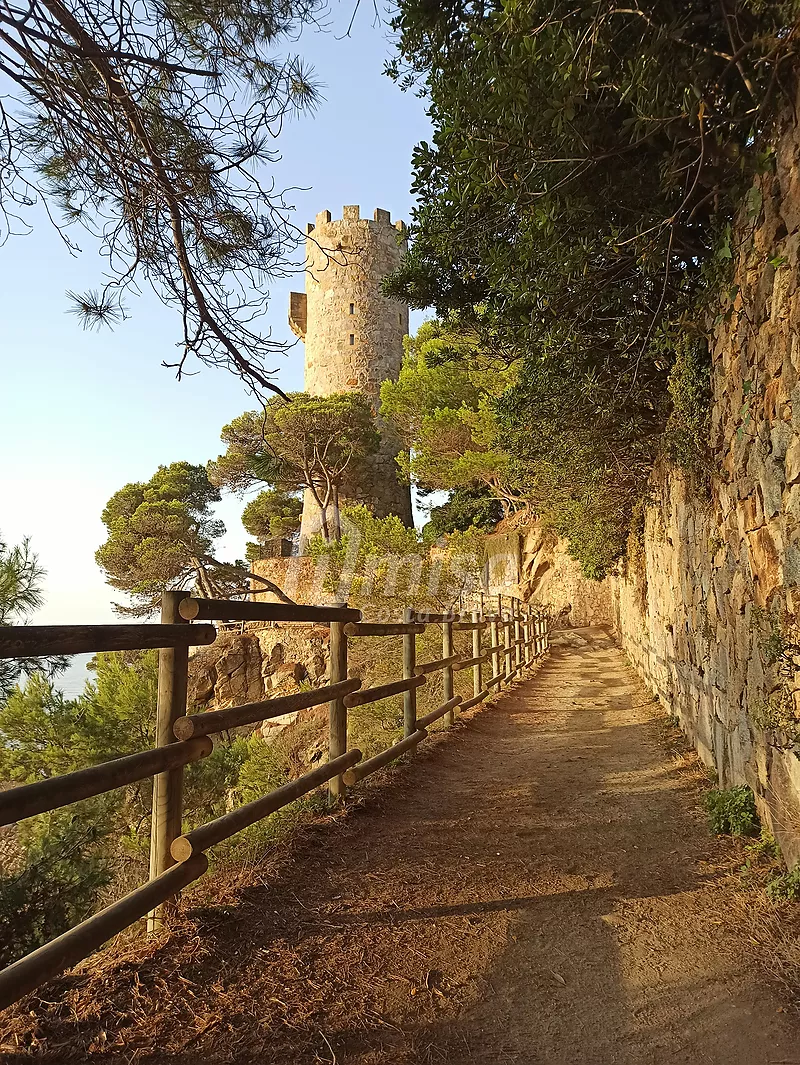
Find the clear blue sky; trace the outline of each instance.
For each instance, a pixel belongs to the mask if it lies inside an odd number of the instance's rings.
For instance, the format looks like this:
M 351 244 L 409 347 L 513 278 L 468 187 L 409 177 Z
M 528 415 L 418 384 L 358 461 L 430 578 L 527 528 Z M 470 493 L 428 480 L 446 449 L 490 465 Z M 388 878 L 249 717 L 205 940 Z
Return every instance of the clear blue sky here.
M 67 310 L 65 290 L 98 287 L 104 264 L 88 244 L 80 257 L 73 259 L 46 220 L 38 219 L 33 234 L 12 238 L 0 251 L 0 319 L 4 402 L 3 461 L 0 470 L 0 531 L 9 543 L 29 534 L 47 572 L 47 604 L 35 619 L 40 622 L 92 623 L 112 620 L 111 592 L 94 562 L 94 552 L 104 536 L 99 514 L 110 495 L 125 483 L 148 478 L 159 464 L 184 459 L 200 464 L 219 454 L 219 428 L 250 405 L 240 385 L 222 371 L 207 370 L 178 384 L 160 362 L 173 359 L 181 326 L 176 316 L 149 294 L 130 303 L 131 319 L 111 332 L 87 333 Z M 390 49 L 384 26 L 373 26 L 372 5 L 362 5 L 350 38 L 339 40 L 353 9 L 349 4 L 334 3 L 330 32 L 305 32 L 296 47 L 313 69 L 324 94 L 317 111 L 286 126 L 278 144 L 284 158 L 276 169 L 277 184 L 308 189 L 291 194 L 300 227 L 325 208 L 338 218 L 343 204 L 358 204 L 369 217 L 376 206 L 389 209 L 394 219 L 409 217 L 410 156 L 415 143 L 429 134 L 423 101 L 399 90 L 381 71 Z M 273 285 L 267 322 L 276 338 L 293 340 L 286 321 L 289 289 L 302 287 L 302 278 Z M 218 511 L 230 529 L 220 554 L 241 558 L 245 536 L 239 521 L 242 503 L 228 497 Z M 302 344 L 278 360 L 280 385 L 285 389 L 302 387 Z

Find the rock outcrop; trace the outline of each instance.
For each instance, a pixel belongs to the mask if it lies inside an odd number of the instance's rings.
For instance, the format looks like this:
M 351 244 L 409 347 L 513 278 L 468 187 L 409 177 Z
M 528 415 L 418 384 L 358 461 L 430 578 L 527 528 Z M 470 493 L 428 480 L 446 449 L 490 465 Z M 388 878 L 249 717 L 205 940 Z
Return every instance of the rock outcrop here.
M 216 710 L 298 691 L 303 687 L 318 687 L 325 684 L 329 661 L 327 628 L 314 626 L 274 626 L 267 628 L 253 628 L 222 631 L 213 646 L 198 649 L 190 661 L 189 705 L 204 710 Z M 296 713 L 264 722 L 261 733 L 269 737 L 296 718 Z

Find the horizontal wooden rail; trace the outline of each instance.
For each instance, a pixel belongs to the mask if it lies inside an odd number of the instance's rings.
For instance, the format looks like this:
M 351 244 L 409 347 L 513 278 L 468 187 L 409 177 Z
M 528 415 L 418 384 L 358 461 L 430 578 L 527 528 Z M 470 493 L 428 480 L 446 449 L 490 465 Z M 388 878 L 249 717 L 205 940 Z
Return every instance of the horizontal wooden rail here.
M 463 660 L 453 667 L 455 671 L 463 670 L 485 662 L 491 657 L 491 651 L 488 651 L 483 654 L 469 659 Z
M 462 711 L 466 711 L 484 700 L 490 693 L 490 689 L 488 686 L 478 694 L 474 696 L 462 704 L 461 709 Z
M 375 756 L 353 767 L 344 773 L 344 781 L 347 786 L 351 786 L 377 770 L 391 763 L 427 737 L 428 733 L 424 728 L 420 728 L 412 734 Z
M 461 662 L 461 654 L 454 654 L 431 662 L 416 664 L 415 669 L 415 675 L 426 675 L 440 670 L 450 665 Z
M 357 678 L 351 678 L 336 684 L 308 691 L 242 705 L 219 711 L 204 712 L 178 718 L 173 727 L 174 735 L 181 740 L 187 740 L 193 737 L 210 735 L 233 728 L 255 723 L 326 703 L 341 696 L 358 690 L 363 682 Z
M 176 894 L 207 871 L 208 862 L 203 854 L 190 861 L 177 865 L 99 912 L 87 920 L 9 966 L 0 973 L 0 1010 L 21 997 L 80 961 L 96 950 L 106 941 Z
M 0 626 L 0 658 L 28 657 L 93 653 L 103 651 L 138 650 L 212 644 L 216 638 L 216 630 L 213 625 L 151 624 L 111 624 L 107 625 L 48 625 Z
M 432 711 L 423 717 L 418 719 L 416 723 L 418 729 L 422 729 L 426 728 L 444 715 L 460 706 L 462 702 L 462 696 L 455 696 Z
M 172 857 L 179 862 L 185 862 L 202 852 L 266 817 L 311 791 L 360 761 L 362 756 L 359 750 L 354 749 L 262 797 L 244 805 L 174 840 L 171 849 Z
M 110 938 L 148 913 L 157 927 L 166 920 L 164 904 L 209 868 L 204 852 L 329 781 L 331 795 L 338 800 L 344 796 L 344 784 L 352 785 L 399 758 L 428 736 L 428 727 L 441 718 L 452 725 L 456 708 L 467 710 L 484 701 L 494 688 L 522 673 L 548 649 L 549 633 L 539 613 L 505 595 L 497 598 L 497 614 L 485 614 L 470 606 L 470 613 L 430 613 L 408 609 L 403 622 L 382 624 L 361 621 L 361 611 L 347 607 L 200 599 L 175 590 L 164 594 L 161 624 L 0 627 L 0 659 L 159 648 L 158 748 L 128 755 L 79 771 L 0 792 L 0 826 L 5 825 L 152 777 L 154 786 L 150 882 L 0 973 L 0 1009 L 94 952 Z M 331 626 L 331 683 L 325 687 L 195 715 L 186 715 L 188 647 L 211 644 L 217 636 L 211 621 L 308 623 Z M 214 750 L 209 735 L 325 704 L 329 705 L 329 763 L 179 837 L 183 794 L 181 766 L 206 757 Z M 347 710 L 404 693 L 404 739 L 364 762 L 360 750 L 347 751 Z M 360 678 L 347 678 L 347 637 L 403 636 L 403 678 L 363 690 Z M 442 671 L 443 705 L 417 719 L 416 690 L 436 671 Z M 416 639 L 431 624 L 442 626 L 442 658 L 416 665 Z M 473 667 L 473 698 L 453 695 L 453 672 Z M 472 632 L 472 657 L 466 660 L 453 651 L 452 630 Z M 493 659 L 497 675 L 483 681 L 481 664 Z M 481 630 L 491 621 L 491 647 L 482 651 Z M 537 619 L 530 639 L 520 639 L 522 624 Z M 519 647 L 539 649 L 532 655 L 520 653 Z M 165 868 L 173 858 L 180 864 Z
M 385 624 L 371 623 L 358 623 L 350 622 L 345 627 L 345 634 L 350 637 L 363 636 L 383 636 L 413 634 L 422 634 L 425 630 L 425 625 L 413 622 Z
M 122 757 L 81 770 L 0 792 L 0 826 L 10 824 L 43 812 L 54 810 L 90 797 L 107 792 L 202 759 L 211 753 L 213 745 L 210 739 L 198 739 L 183 743 L 176 743 Z
M 426 682 L 425 676 L 416 676 L 361 690 L 346 696 L 343 701 L 348 709 L 374 702 L 408 691 L 418 687 Z
M 357 622 L 361 617 L 361 611 L 354 608 L 259 602 L 215 600 L 196 598 L 186 598 L 179 605 L 180 616 L 188 620 L 269 621 L 298 622 L 315 622 L 321 624 L 327 624 L 332 621 Z

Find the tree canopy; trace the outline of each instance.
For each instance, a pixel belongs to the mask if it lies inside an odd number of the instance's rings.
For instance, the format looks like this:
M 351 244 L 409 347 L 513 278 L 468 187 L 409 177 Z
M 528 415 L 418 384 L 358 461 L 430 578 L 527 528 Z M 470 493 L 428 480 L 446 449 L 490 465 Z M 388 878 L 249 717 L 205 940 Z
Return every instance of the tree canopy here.
M 210 482 L 205 468 L 182 461 L 160 467 L 148 482 L 129 483 L 113 495 L 103 511 L 102 519 L 108 531 L 108 538 L 96 552 L 97 563 L 105 571 L 109 584 L 131 596 L 131 605 L 114 605 L 117 611 L 124 614 L 147 615 L 156 610 L 163 590 L 194 587 L 197 594 L 207 598 L 227 598 L 248 591 L 251 577 L 243 562 L 224 562 L 214 556 L 214 542 L 226 533 L 224 523 L 214 517 L 212 505 L 220 500 L 220 490 Z M 272 583 L 258 577 L 272 591 L 285 598 Z
M 5 84 L 0 104 L 0 219 L 0 239 L 24 224 L 30 206 L 40 197 L 70 248 L 78 250 L 73 230 L 78 224 L 96 239 L 106 259 L 106 278 L 99 290 L 69 295 L 87 326 L 117 322 L 126 315 L 124 295 L 144 282 L 181 315 L 184 333 L 173 363 L 180 375 L 189 357 L 231 369 L 253 390 L 275 389 L 267 362 L 280 348 L 257 323 L 268 297 L 264 282 L 285 272 L 302 238 L 288 218 L 290 207 L 263 170 L 277 159 L 274 142 L 291 116 L 314 106 L 317 90 L 297 55 L 280 56 L 280 46 L 316 17 L 319 0 L 229 0 L 199 4 L 186 0 L 143 0 L 133 5 L 107 0 L 36 0 L 20 5 L 8 0 L 0 5 L 0 77 Z
M 263 546 L 271 540 L 282 539 L 293 535 L 299 530 L 302 511 L 302 498 L 285 491 L 273 489 L 261 492 L 248 502 L 243 511 L 241 520 L 246 531 L 255 538 L 255 542 L 247 542 L 247 556 L 251 561 L 261 557 Z
M 536 503 L 555 499 L 557 525 L 575 529 L 576 507 L 586 531 L 599 513 L 616 531 L 598 575 L 623 549 L 625 517 L 644 485 L 673 406 L 669 384 L 680 336 L 703 337 L 709 301 L 724 282 L 732 254 L 732 215 L 754 176 L 771 164 L 768 136 L 775 115 L 787 101 L 800 3 L 775 0 L 658 0 L 622 7 L 608 0 L 575 5 L 563 0 L 451 0 L 434 6 L 423 0 L 400 0 L 394 24 L 400 50 L 391 72 L 405 87 L 418 86 L 427 95 L 434 136 L 413 153 L 415 208 L 410 251 L 385 291 L 420 308 L 430 305 L 479 335 L 481 349 L 518 363 L 518 380 L 494 407 L 500 435 L 522 482 L 529 484 Z M 754 218 L 759 209 L 757 186 L 746 199 Z M 699 347 L 694 364 L 703 376 Z
M 424 490 L 466 488 L 481 484 L 489 488 L 507 512 L 524 502 L 514 487 L 508 454 L 498 438 L 498 423 L 495 402 L 515 380 L 513 368 L 487 358 L 476 334 L 463 330 L 461 323 L 452 321 L 423 322 L 415 337 L 406 340 L 404 361 L 397 381 L 387 380 L 381 387 L 381 413 L 395 427 L 408 451 L 399 458 L 402 471 Z
M 334 541 L 339 535 L 339 498 L 349 478 L 355 478 L 379 445 L 373 409 L 361 394 L 348 392 L 324 396 L 311 396 L 304 393 L 290 394 L 288 403 L 276 397 L 267 402 L 262 412 L 246 412 L 223 429 L 221 437 L 228 450 L 208 466 L 210 479 L 216 485 L 241 493 L 258 484 L 268 484 L 280 492 L 309 491 L 319 507 L 323 538 Z
M 11 546 L 5 543 L 0 536 L 0 626 L 24 624 L 44 603 L 42 588 L 45 573 L 31 547 L 30 540 L 26 538 L 19 544 Z M 0 704 L 12 692 L 21 675 L 39 672 L 51 677 L 67 667 L 69 659 L 62 655 L 48 658 L 37 657 L 8 659 L 0 659 Z

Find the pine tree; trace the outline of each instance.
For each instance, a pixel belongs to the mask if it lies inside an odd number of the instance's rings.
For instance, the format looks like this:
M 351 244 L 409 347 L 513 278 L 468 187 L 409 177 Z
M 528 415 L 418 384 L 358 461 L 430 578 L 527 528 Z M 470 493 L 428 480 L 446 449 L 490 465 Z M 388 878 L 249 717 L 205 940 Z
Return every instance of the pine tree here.
M 183 316 L 183 337 L 174 366 L 180 376 L 190 355 L 207 364 L 229 367 L 254 391 L 276 390 L 264 361 L 280 347 L 253 325 L 265 305 L 264 278 L 281 276 L 299 240 L 288 218 L 289 205 L 263 174 L 263 166 L 277 160 L 274 143 L 287 119 L 314 104 L 315 88 L 299 57 L 276 58 L 275 47 L 313 17 L 319 0 L 146 0 L 132 5 L 107 0 L 35 0 L 22 6 L 3 0 L 0 4 L 0 129 L 0 239 L 11 231 L 39 197 L 70 247 L 78 250 L 71 233 L 76 222 L 96 237 L 107 258 L 105 284 L 98 290 L 72 295 L 76 312 L 88 327 L 118 322 L 126 316 L 124 293 L 145 283 Z

